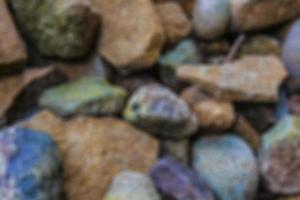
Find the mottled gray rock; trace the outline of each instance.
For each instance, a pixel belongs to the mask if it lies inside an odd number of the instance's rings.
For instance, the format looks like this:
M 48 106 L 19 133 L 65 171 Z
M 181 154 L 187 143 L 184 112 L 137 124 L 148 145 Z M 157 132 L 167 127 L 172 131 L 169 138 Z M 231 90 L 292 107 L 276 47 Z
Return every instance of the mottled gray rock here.
M 198 127 L 196 121 L 195 117 L 190 110 L 188 106 L 183 100 L 170 90 L 160 85 L 156 84 L 152 84 L 150 85 L 142 86 L 131 96 L 124 111 L 124 118 L 129 121 L 135 124 L 139 127 L 146 130 L 150 133 L 162 137 L 175 139 L 188 137 L 194 134 Z

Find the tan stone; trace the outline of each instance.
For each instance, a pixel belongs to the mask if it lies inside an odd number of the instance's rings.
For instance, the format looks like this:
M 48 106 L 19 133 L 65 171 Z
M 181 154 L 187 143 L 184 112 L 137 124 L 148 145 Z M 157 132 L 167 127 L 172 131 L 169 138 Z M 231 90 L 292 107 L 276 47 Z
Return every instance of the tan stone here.
M 173 0 L 174 1 L 180 4 L 180 5 L 189 16 L 192 15 L 193 7 L 194 9 L 195 0 Z M 154 0 L 154 2 L 158 3 L 165 2 L 171 2 L 172 0 Z
M 266 102 L 273 102 L 277 100 L 278 94 L 278 87 L 287 75 L 287 73 L 282 63 L 278 57 L 274 56 L 246 56 L 241 59 L 234 62 L 221 65 L 216 65 L 212 66 L 204 65 L 196 67 L 194 66 L 181 66 L 177 72 L 178 77 L 182 80 L 196 84 L 205 91 L 219 98 L 232 101 L 243 101 Z
M 0 73 L 2 72 L 11 71 L 14 69 L 12 68 L 17 68 L 22 67 L 25 63 L 27 59 L 27 55 L 24 44 L 23 43 L 17 31 L 11 15 L 10 14 L 5 0 L 0 0 L 0 55 Z
M 235 132 L 236 133 L 241 136 L 244 140 L 248 142 L 248 143 L 252 148 L 253 150 L 258 151 L 259 148 L 261 143 L 261 138 L 258 132 L 252 126 L 245 117 L 244 117 L 240 115 L 240 116 L 237 117 L 237 121 L 233 129 Z
M 193 85 L 186 88 L 182 91 L 181 96 L 189 105 L 192 108 L 198 102 L 209 99 L 208 95 L 203 92 L 197 85 Z
M 300 0 L 265 0 L 261 1 L 245 0 L 231 0 L 233 6 L 231 10 L 232 12 L 232 25 L 234 30 L 243 31 L 257 30 L 270 27 L 299 16 L 300 12 Z
M 228 129 L 232 127 L 235 121 L 236 117 L 233 105 L 231 103 L 212 99 L 208 99 L 208 100 L 201 101 L 195 104 L 193 109 L 201 127 L 216 130 L 224 130 Z
M 122 121 L 116 119 L 110 118 L 79 117 L 66 122 L 62 121 L 51 113 L 47 111 L 44 111 L 35 116 L 33 119 L 25 123 L 27 127 L 50 133 L 54 138 L 58 144 L 63 156 L 63 162 L 66 179 L 65 180 L 65 188 L 68 199 L 77 200 L 87 199 L 90 200 L 97 200 L 102 199 L 113 177 L 120 172 L 126 170 L 132 170 L 147 173 L 155 162 L 158 152 L 158 142 L 145 133 Z
M 160 52 L 165 40 L 164 33 L 154 6 L 151 0 L 93 0 L 95 5 L 103 19 L 101 37 L 99 47 L 99 51 L 102 56 L 117 68 L 123 70 L 133 70 L 147 68 L 151 67 L 157 60 L 159 58 Z
M 166 34 L 167 38 L 170 43 L 175 43 L 185 37 L 190 33 L 191 29 L 191 24 L 189 20 L 180 6 L 175 2 L 167 2 L 165 3 L 160 3 L 156 5 L 156 8 L 161 19 L 162 24 Z
M 25 110 L 37 104 L 37 99 L 42 90 L 48 87 L 56 84 L 62 82 L 65 78 L 56 68 L 52 67 L 46 67 L 48 68 L 36 69 L 28 70 L 21 74 L 13 75 L 5 77 L 0 80 L 0 124 L 5 122 L 9 119 L 6 118 L 15 118 L 19 114 Z M 53 78 L 55 75 L 55 79 Z

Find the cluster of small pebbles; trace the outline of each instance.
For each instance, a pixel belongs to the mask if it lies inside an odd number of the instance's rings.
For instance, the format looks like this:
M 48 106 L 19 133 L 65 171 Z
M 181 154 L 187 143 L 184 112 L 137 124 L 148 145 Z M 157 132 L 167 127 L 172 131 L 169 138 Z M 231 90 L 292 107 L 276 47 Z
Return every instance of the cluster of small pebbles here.
M 0 0 L 0 200 L 300 200 L 300 0 L 25 0 Z

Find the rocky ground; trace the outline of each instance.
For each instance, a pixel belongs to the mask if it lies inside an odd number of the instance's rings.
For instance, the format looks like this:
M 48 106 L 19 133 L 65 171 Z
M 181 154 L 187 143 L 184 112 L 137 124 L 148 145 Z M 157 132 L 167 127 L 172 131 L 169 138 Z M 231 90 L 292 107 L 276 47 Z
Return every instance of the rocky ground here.
M 0 200 L 300 200 L 300 18 L 300 0 L 25 0 L 0 0 Z

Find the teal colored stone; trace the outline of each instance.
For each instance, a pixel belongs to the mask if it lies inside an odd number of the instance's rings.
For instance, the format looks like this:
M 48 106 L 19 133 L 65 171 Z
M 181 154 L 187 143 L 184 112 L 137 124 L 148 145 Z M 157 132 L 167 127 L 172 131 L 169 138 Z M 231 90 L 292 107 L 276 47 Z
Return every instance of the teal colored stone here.
M 300 192 L 300 147 L 300 117 L 295 116 L 291 115 L 286 115 L 272 128 L 264 134 L 262 141 L 261 148 L 259 155 L 260 165 L 260 169 L 267 184 L 269 190 L 275 193 L 286 194 L 294 194 Z
M 89 5 L 88 1 L 68 0 L 11 0 L 10 3 L 14 12 L 16 20 L 21 30 L 24 34 L 43 55 L 52 56 L 69 59 L 80 57 L 85 55 L 91 48 L 96 35 L 99 23 L 99 17 L 92 9 L 91 5 Z
M 190 110 L 187 104 L 183 100 L 170 90 L 160 85 L 156 84 L 148 84 L 150 85 L 143 86 L 136 90 L 130 98 L 128 102 L 124 111 L 124 118 L 128 121 L 143 129 L 152 134 L 157 136 L 169 139 L 176 139 L 189 137 L 195 133 L 198 127 L 195 116 Z
M 111 85 L 97 77 L 87 77 L 79 80 L 62 85 L 46 90 L 41 96 L 39 100 L 40 106 L 50 109 L 63 117 L 76 114 L 104 115 L 114 114 L 119 113 L 123 108 L 127 96 L 127 92 L 123 88 L 116 86 Z
M 201 60 L 201 55 L 196 45 L 193 40 L 187 39 L 181 42 L 173 49 L 162 55 L 159 61 L 160 66 L 159 67 L 160 76 L 163 82 L 168 85 L 175 88 L 178 87 L 179 82 L 176 76 L 176 72 L 179 67 L 185 64 L 195 64 L 200 62 Z
M 228 136 L 205 137 L 207 138 L 199 139 L 193 146 L 193 166 L 196 171 L 211 188 L 216 194 L 219 200 L 254 200 L 258 183 L 258 169 L 256 159 L 251 149 L 243 140 L 236 136 L 232 135 L 227 135 Z

